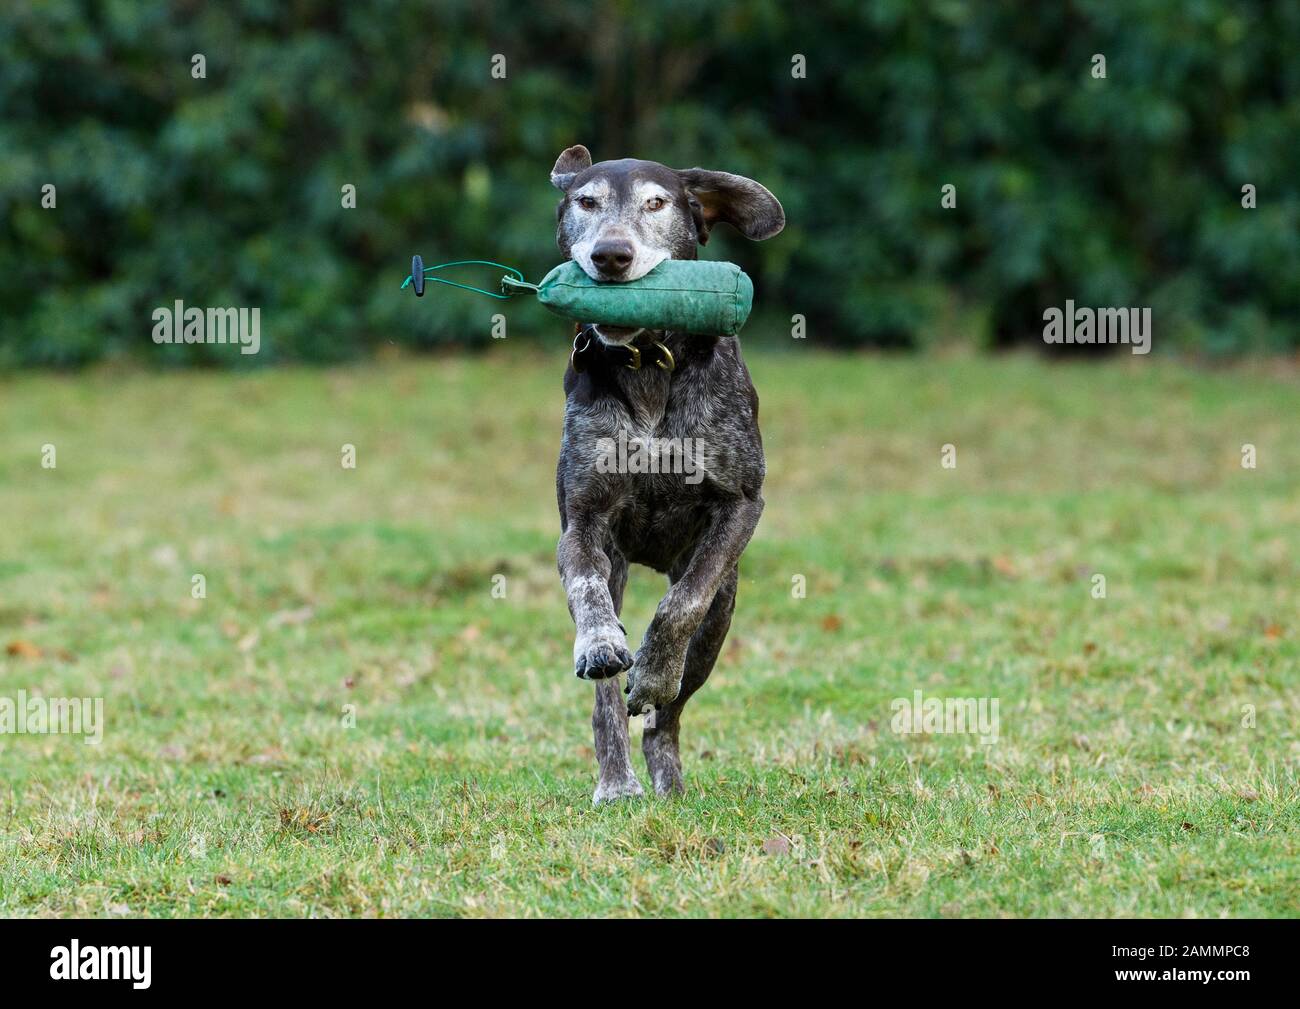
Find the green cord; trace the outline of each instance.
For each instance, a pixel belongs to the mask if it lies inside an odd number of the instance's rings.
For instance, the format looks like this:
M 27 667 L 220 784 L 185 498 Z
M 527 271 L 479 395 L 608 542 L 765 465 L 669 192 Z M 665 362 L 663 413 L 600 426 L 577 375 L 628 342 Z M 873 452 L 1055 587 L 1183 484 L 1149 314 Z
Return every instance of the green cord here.
M 474 260 L 450 262 L 427 267 L 422 271 L 426 280 L 482 294 L 493 298 L 505 300 L 511 295 L 495 293 L 476 287 L 429 275 L 435 271 L 446 268 L 464 265 L 487 265 L 507 271 L 513 278 L 508 276 L 503 278 L 503 285 L 508 284 L 513 287 L 520 287 L 536 290 L 535 285 L 528 284 L 524 279 L 521 271 L 512 267 L 490 261 Z M 403 291 L 413 280 L 413 275 L 409 275 L 401 285 Z

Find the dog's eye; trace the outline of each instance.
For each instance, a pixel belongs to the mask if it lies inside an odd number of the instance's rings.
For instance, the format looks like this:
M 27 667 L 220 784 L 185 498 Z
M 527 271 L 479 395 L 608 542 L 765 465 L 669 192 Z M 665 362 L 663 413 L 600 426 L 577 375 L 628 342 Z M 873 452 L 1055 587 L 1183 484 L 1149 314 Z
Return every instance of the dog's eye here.
M 645 209 L 652 212 L 660 210 L 666 205 L 667 201 L 661 197 L 654 197 L 647 200 L 645 204 Z
M 578 198 L 577 203 L 582 209 L 590 211 L 595 209 L 597 205 L 597 201 L 593 198 L 589 196 L 583 196 Z

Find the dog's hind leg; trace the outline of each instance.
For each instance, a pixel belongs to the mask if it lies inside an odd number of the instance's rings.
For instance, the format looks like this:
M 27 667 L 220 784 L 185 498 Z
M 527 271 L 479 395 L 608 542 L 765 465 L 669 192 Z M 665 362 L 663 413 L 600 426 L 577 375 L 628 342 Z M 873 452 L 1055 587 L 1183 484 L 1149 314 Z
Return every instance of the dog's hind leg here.
M 628 676 L 628 711 L 634 716 L 668 706 L 680 694 L 685 675 L 686 652 L 695 634 L 708 616 L 723 582 L 732 575 L 763 511 L 762 497 L 754 496 L 736 498 L 717 505 L 707 527 L 700 537 L 690 557 L 661 600 L 641 642 Z
M 626 797 L 641 797 L 644 792 L 632 768 L 626 704 L 619 688 L 619 677 L 598 680 L 595 685 L 595 703 L 592 720 L 595 748 L 599 766 L 599 781 L 592 799 L 595 805 Z M 609 591 L 615 614 L 620 614 L 628 570 L 626 559 L 611 545 L 606 551 L 610 560 Z
M 661 796 L 682 793 L 684 786 L 679 749 L 680 714 L 688 699 L 708 678 L 716 662 L 728 632 L 734 608 L 738 576 L 737 569 L 733 568 L 723 579 L 704 619 L 692 636 L 687 649 L 681 691 L 673 702 L 645 716 L 642 749 L 655 793 Z

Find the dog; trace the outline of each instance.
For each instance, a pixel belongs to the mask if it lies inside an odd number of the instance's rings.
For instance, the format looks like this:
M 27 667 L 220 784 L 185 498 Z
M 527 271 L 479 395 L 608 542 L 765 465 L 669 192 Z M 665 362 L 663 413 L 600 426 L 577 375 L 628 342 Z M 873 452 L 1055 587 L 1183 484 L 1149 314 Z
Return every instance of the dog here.
M 730 626 L 737 590 L 738 562 L 762 514 L 765 463 L 758 423 L 758 398 L 735 337 L 611 328 L 595 321 L 578 323 L 564 386 L 566 403 L 556 485 L 561 527 L 556 559 L 575 627 L 575 674 L 596 683 L 593 728 L 600 777 L 592 799 L 596 804 L 645 794 L 631 764 L 628 717 L 645 715 L 642 749 L 655 793 L 664 797 L 685 791 L 678 743 L 681 709 L 711 673 Z M 557 209 L 557 245 L 596 282 L 628 282 L 643 276 L 665 259 L 694 259 L 714 226 L 725 222 L 753 241 L 771 238 L 785 227 L 784 209 L 768 189 L 746 177 L 701 169 L 674 170 L 656 162 L 628 159 L 593 163 L 588 148 L 577 144 L 560 153 L 549 178 L 564 195 Z M 628 571 L 633 562 L 666 574 L 670 583 L 633 657 L 619 618 Z M 691 478 L 653 466 L 649 472 L 607 465 L 610 444 L 693 445 Z M 618 676 L 627 671 L 626 704 L 619 694 Z

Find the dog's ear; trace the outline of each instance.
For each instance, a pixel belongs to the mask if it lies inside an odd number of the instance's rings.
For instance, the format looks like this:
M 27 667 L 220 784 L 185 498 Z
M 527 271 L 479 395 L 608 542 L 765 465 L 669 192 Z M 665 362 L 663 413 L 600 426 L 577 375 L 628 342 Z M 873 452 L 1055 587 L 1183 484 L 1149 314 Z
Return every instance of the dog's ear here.
M 592 166 L 591 154 L 584 145 L 576 145 L 568 148 L 560 154 L 551 172 L 550 179 L 553 185 L 562 191 L 567 191 L 576 176 L 583 171 Z
M 695 217 L 701 245 L 706 244 L 711 227 L 719 222 L 729 223 L 749 239 L 762 240 L 775 236 L 784 228 L 785 220 L 783 208 L 771 192 L 753 180 L 730 173 L 693 168 L 678 170 L 677 174 L 687 190 Z

